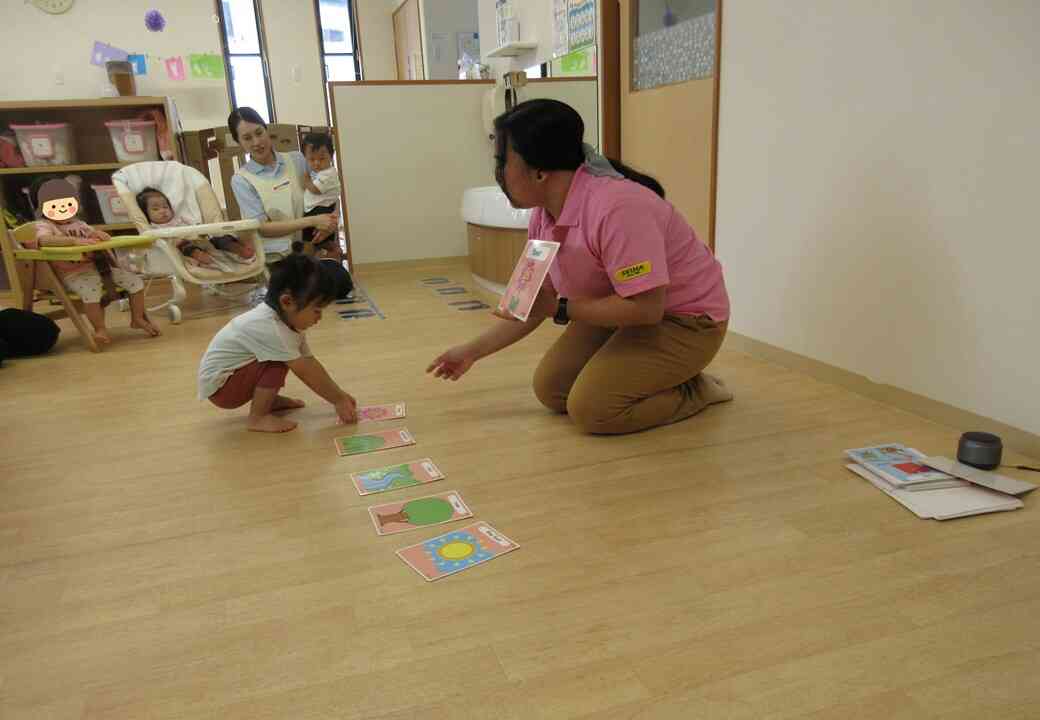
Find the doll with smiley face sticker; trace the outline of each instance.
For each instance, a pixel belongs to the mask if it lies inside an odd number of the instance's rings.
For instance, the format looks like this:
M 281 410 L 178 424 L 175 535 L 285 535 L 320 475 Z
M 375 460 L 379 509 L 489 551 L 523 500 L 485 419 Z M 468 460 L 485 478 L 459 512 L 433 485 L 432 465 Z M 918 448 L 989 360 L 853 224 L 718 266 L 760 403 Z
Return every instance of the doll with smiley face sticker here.
M 37 205 L 41 219 L 35 223 L 36 233 L 35 238 L 25 243 L 27 247 L 83 245 L 87 246 L 110 240 L 110 236 L 78 219 L 80 204 L 77 190 L 68 180 L 53 179 L 42 183 L 37 192 Z M 102 306 L 103 282 L 96 261 L 88 255 L 84 259 L 73 261 L 51 261 L 52 265 L 66 289 L 78 295 L 83 303 L 85 313 L 93 326 L 95 340 L 100 344 L 109 344 L 111 339 L 105 324 L 104 310 Z M 139 276 L 117 265 L 111 253 L 105 252 L 104 258 L 111 269 L 111 279 L 128 292 L 131 311 L 131 327 L 138 328 L 153 338 L 161 334 L 146 315 L 144 303 L 144 284 Z

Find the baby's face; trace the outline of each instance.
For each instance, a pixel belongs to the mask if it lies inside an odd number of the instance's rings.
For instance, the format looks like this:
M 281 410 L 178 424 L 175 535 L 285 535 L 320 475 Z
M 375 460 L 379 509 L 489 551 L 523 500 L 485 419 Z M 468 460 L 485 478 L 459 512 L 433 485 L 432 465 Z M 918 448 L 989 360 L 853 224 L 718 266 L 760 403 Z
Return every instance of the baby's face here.
M 308 165 L 312 171 L 317 172 L 328 169 L 331 165 L 332 159 L 328 149 L 324 147 L 316 148 L 308 146 L 305 155 Z
M 69 197 L 48 201 L 43 203 L 41 209 L 43 215 L 48 219 L 57 222 L 65 222 L 73 219 L 78 212 L 79 208 L 77 199 L 73 197 Z
M 158 195 L 148 195 L 146 202 L 147 215 L 150 222 L 157 224 L 164 224 L 173 220 L 173 212 L 166 198 Z

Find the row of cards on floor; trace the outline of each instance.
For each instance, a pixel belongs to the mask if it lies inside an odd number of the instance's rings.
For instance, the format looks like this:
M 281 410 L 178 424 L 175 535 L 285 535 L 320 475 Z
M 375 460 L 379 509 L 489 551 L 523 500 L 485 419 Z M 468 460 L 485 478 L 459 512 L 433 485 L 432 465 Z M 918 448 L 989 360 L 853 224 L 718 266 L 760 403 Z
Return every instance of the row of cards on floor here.
M 397 555 L 429 582 L 456 573 L 516 549 L 518 545 L 484 522 L 477 522 L 398 550 Z M 369 507 L 368 512 L 378 535 L 389 535 L 471 518 L 473 514 L 457 491 L 449 491 L 410 500 L 386 503 Z M 357 492 L 362 496 L 429 483 L 443 479 L 444 475 L 430 459 L 426 459 L 350 474 Z M 415 445 L 415 439 L 408 430 L 402 428 L 339 438 L 335 442 L 340 457 Z M 359 420 L 379 420 L 398 419 L 405 416 L 404 403 L 359 408 Z

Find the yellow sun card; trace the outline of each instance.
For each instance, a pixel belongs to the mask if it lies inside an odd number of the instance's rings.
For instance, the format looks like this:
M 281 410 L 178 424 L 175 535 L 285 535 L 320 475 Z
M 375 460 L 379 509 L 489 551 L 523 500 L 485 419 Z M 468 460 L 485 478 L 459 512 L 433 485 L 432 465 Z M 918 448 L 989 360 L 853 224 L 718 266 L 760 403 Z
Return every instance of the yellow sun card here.
M 402 560 L 428 581 L 433 581 L 462 571 L 517 549 L 519 545 L 503 535 L 485 522 L 478 522 L 462 528 L 448 532 L 417 544 L 400 549 L 396 552 Z

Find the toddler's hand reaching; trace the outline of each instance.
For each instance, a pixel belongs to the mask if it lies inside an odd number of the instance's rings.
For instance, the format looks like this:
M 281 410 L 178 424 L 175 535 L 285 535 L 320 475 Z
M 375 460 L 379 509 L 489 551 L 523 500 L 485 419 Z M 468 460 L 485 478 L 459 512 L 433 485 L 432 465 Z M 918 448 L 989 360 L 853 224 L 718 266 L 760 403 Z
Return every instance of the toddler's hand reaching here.
M 339 424 L 352 424 L 357 422 L 357 410 L 356 401 L 350 394 L 345 394 L 344 398 L 335 404 Z

